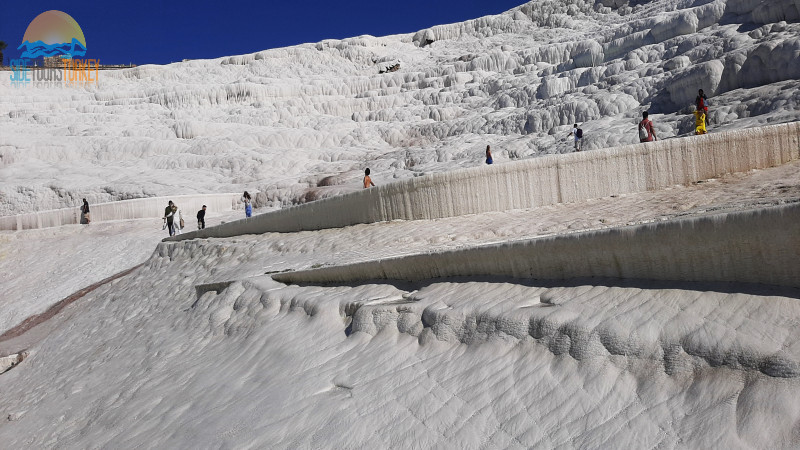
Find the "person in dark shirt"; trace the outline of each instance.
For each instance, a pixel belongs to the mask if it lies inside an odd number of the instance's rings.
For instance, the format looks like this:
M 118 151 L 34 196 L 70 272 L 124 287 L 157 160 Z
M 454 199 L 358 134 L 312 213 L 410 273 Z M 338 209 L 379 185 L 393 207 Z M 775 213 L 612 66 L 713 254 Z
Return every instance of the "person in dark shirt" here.
M 170 236 L 174 236 L 174 220 L 175 216 L 173 210 L 174 203 L 169 200 L 168 205 L 165 209 L 164 218 L 163 216 L 164 224 L 164 228 L 167 228 Z
M 83 224 L 89 224 L 90 222 L 90 211 L 88 202 L 84 197 L 83 201 L 83 205 L 80 208 L 81 214 L 81 218 L 80 223 Z
M 203 205 L 201 210 L 197 211 L 198 229 L 204 229 L 205 227 L 205 223 L 204 219 L 206 211 L 206 205 Z

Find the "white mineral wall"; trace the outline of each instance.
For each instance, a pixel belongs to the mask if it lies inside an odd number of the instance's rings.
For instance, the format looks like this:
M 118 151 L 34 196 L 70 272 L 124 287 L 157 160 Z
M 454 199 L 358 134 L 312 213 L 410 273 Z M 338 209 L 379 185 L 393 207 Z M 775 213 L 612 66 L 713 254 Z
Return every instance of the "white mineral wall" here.
M 125 220 L 147 218 L 161 218 L 170 199 L 181 209 L 185 221 L 195 220 L 196 213 L 204 204 L 211 212 L 231 211 L 237 207 L 241 194 L 226 193 L 222 194 L 182 195 L 167 197 L 155 197 L 94 204 L 90 204 L 90 215 L 92 222 L 114 220 Z M 20 230 L 53 227 L 80 223 L 80 207 L 43 211 L 18 215 L 0 217 L 0 230 Z
M 640 144 L 587 152 L 549 156 L 504 164 L 459 170 L 404 180 L 344 195 L 328 198 L 270 213 L 176 236 L 175 240 L 212 237 L 228 237 L 236 235 L 323 229 L 377 221 L 431 219 L 581 201 L 594 198 L 653 190 L 709 179 L 720 175 L 776 166 L 800 158 L 800 122 Z
M 738 282 L 800 287 L 800 203 L 782 206 L 634 226 L 577 233 L 463 249 L 401 257 L 273 275 L 273 279 L 286 283 L 347 283 L 357 281 L 388 279 L 415 281 L 446 277 L 477 276 L 494 276 L 535 279 L 567 279 L 588 277 L 699 282 Z

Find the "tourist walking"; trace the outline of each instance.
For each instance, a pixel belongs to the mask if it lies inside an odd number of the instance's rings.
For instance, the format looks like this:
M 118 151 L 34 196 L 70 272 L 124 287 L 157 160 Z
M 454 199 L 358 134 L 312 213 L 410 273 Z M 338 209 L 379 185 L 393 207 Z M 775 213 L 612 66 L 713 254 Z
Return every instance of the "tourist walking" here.
M 173 210 L 174 204 L 172 201 L 169 201 L 167 206 L 165 209 L 164 216 L 162 217 L 164 225 L 162 229 L 166 228 L 170 236 L 175 235 L 173 226 L 175 215 Z
M 568 134 L 568 138 L 571 135 L 574 139 L 574 147 L 575 151 L 582 151 L 582 146 L 583 130 L 577 126 L 579 125 L 574 123 L 571 133 Z
M 640 142 L 649 142 L 656 141 L 657 137 L 652 121 L 648 119 L 649 114 L 646 110 L 642 115 L 643 119 L 639 122 L 638 127 L 638 133 Z
M 493 160 L 491 152 L 490 147 L 491 146 L 487 145 L 486 150 L 486 159 L 485 161 L 487 165 L 489 165 L 493 164 Z
M 82 206 L 80 208 L 81 214 L 80 223 L 83 224 L 89 224 L 90 222 L 90 210 L 89 205 L 87 199 L 86 200 L 84 197 Z
M 365 171 L 365 175 L 363 179 L 363 186 L 365 189 L 370 187 L 375 186 L 370 177 L 370 169 L 366 167 Z
M 172 235 L 181 234 L 183 229 L 185 225 L 184 220 L 182 216 L 182 212 L 174 203 L 172 207 L 173 219 L 173 231 Z
M 198 211 L 196 216 L 198 223 L 197 222 L 198 230 L 200 230 L 205 228 L 205 223 L 204 219 L 206 211 L 206 205 L 203 205 L 201 210 Z
M 246 191 L 245 191 L 241 199 L 244 203 L 245 205 L 245 209 L 246 217 L 249 218 L 252 216 L 252 208 L 251 195 Z

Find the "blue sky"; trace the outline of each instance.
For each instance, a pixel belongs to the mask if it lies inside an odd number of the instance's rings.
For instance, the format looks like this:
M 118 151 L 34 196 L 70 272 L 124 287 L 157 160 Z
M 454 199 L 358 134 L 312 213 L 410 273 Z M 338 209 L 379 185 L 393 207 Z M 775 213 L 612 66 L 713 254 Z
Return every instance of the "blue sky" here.
M 82 28 L 87 42 L 87 58 L 97 58 L 103 64 L 134 63 L 168 63 L 185 59 L 208 58 L 249 53 L 265 49 L 318 41 L 329 38 L 342 38 L 366 34 L 378 36 L 412 32 L 435 25 L 456 22 L 491 14 L 496 14 L 522 4 L 526 0 L 411 0 L 393 1 L 367 0 L 317 1 L 283 1 L 279 2 L 230 0 L 216 1 L 199 0 L 192 2 L 170 1 L 111 1 L 107 2 L 74 0 L 70 1 L 15 1 L 0 13 L 0 39 L 8 44 L 5 54 L 5 64 L 20 56 L 19 46 L 28 24 L 40 13 L 52 9 L 60 10 L 72 16 Z

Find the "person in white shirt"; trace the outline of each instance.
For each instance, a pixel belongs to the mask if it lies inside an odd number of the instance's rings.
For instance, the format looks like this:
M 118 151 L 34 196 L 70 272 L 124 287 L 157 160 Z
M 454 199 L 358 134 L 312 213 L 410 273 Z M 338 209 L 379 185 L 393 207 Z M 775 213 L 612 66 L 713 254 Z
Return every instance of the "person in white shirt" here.
M 582 150 L 582 129 L 578 128 L 578 124 L 574 124 L 572 131 L 568 134 L 568 138 L 570 135 L 574 137 L 574 148 L 577 152 Z
M 182 233 L 181 229 L 182 229 L 184 225 L 184 221 L 182 215 L 182 211 L 176 206 L 178 205 L 173 205 L 173 225 L 174 231 L 173 235 L 177 235 Z

